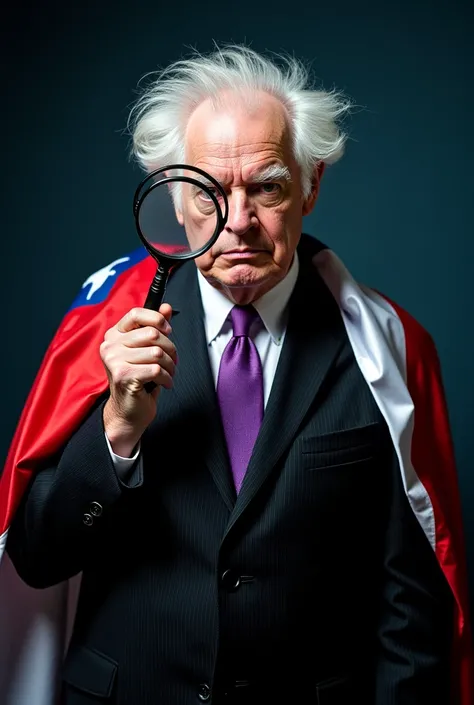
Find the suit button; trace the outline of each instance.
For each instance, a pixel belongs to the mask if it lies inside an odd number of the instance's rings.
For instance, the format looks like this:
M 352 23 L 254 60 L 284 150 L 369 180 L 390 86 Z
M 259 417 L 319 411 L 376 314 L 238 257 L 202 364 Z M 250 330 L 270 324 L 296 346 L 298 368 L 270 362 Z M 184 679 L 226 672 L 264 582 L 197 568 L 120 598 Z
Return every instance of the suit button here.
M 200 701 L 204 702 L 208 702 L 210 699 L 210 689 L 209 685 L 204 683 L 205 684 L 200 684 L 199 688 L 198 689 L 198 697 Z
M 87 526 L 92 526 L 94 521 L 92 516 L 90 514 L 86 513 L 83 516 L 83 523 Z
M 221 579 L 221 583 L 224 588 L 228 591 L 232 591 L 238 589 L 241 583 L 241 579 L 239 575 L 234 571 L 232 569 L 228 569 L 222 574 Z
M 97 502 L 92 502 L 89 509 L 90 513 L 95 517 L 100 517 L 102 513 L 103 509 L 103 507 Z

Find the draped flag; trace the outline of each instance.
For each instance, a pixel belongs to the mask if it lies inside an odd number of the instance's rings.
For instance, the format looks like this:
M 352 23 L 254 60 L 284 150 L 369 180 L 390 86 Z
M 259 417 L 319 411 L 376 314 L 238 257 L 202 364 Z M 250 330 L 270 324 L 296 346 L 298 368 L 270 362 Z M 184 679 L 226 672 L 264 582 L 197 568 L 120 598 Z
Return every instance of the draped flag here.
M 466 562 L 457 474 L 439 360 L 432 338 L 414 318 L 385 296 L 357 283 L 334 252 L 315 240 L 314 264 L 337 302 L 359 367 L 387 423 L 398 458 L 403 482 L 409 502 L 429 541 L 450 586 L 455 600 L 453 655 L 453 705 L 472 705 L 474 701 L 474 664 L 470 623 Z M 106 330 L 115 324 L 131 307 L 142 306 L 157 266 L 143 247 L 115 260 L 88 278 L 60 325 L 44 357 L 17 426 L 0 481 L 0 561 L 6 544 L 8 529 L 23 494 L 33 474 L 67 442 L 98 398 L 107 390 L 107 377 L 98 351 Z M 24 586 L 5 555 L 0 568 L 0 691 L 4 705 L 54 705 L 58 671 L 74 615 L 77 590 L 77 580 L 45 590 L 33 590 Z

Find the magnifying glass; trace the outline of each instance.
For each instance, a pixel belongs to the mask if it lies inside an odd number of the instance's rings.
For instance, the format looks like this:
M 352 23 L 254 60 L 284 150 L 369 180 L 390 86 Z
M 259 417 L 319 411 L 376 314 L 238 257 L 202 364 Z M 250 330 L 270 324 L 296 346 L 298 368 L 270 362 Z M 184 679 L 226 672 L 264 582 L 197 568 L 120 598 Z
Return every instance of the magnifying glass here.
M 221 184 L 206 172 L 198 168 L 183 164 L 172 164 L 153 171 L 144 178 L 135 191 L 133 202 L 133 211 L 138 234 L 147 251 L 157 263 L 157 269 L 144 304 L 144 308 L 158 310 L 163 301 L 167 283 L 172 267 L 183 260 L 194 259 L 209 250 L 216 241 L 226 224 L 228 217 L 228 200 Z M 144 386 L 147 391 L 151 391 L 157 386 L 151 382 Z
M 228 200 L 221 184 L 206 172 L 196 167 L 178 164 L 163 167 L 152 172 L 139 184 L 134 195 L 133 208 L 135 222 L 139 237 L 149 253 L 157 263 L 157 269 L 143 307 L 158 310 L 163 300 L 167 282 L 171 269 L 177 262 L 193 259 L 203 254 L 211 248 L 224 228 L 228 217 Z

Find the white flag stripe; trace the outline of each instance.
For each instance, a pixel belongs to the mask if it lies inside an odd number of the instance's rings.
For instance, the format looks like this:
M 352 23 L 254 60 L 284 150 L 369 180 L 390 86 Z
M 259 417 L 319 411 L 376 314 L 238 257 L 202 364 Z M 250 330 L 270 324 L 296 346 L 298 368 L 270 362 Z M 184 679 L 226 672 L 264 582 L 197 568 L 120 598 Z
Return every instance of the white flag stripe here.
M 358 284 L 335 253 L 330 250 L 322 250 L 314 259 L 314 263 L 340 307 L 345 327 L 357 361 L 377 404 L 386 421 L 397 453 L 404 486 L 411 506 L 433 549 L 436 545 L 436 531 L 433 507 L 428 493 L 417 475 L 411 461 L 411 452 L 414 424 L 414 404 L 407 387 L 405 334 L 402 323 L 391 305 L 377 293 Z

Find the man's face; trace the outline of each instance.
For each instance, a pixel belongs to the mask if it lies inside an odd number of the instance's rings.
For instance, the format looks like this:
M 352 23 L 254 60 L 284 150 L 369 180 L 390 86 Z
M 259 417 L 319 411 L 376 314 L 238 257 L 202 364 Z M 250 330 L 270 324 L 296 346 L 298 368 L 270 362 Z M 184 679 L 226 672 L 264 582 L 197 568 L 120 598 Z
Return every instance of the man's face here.
M 202 103 L 191 116 L 187 126 L 185 145 L 186 162 L 204 170 L 220 182 L 227 194 L 229 205 L 229 217 L 225 228 L 210 251 L 196 259 L 196 264 L 204 276 L 236 303 L 248 303 L 260 297 L 284 278 L 288 271 L 301 234 L 302 218 L 312 210 L 317 194 L 317 182 L 310 197 L 304 200 L 302 193 L 300 170 L 292 154 L 288 119 L 284 108 L 278 100 L 266 94 L 262 94 L 257 107 L 252 110 L 231 97 L 225 107 L 216 112 L 209 101 Z M 183 186 L 182 203 L 177 219 L 185 225 L 188 238 L 193 249 L 200 245 L 212 235 L 213 227 L 205 222 L 205 214 L 214 211 L 205 195 L 193 195 L 190 188 Z

